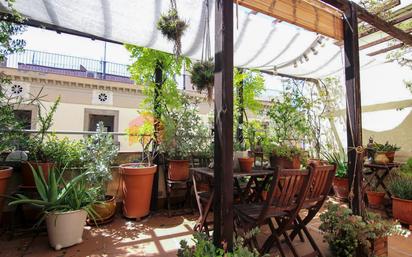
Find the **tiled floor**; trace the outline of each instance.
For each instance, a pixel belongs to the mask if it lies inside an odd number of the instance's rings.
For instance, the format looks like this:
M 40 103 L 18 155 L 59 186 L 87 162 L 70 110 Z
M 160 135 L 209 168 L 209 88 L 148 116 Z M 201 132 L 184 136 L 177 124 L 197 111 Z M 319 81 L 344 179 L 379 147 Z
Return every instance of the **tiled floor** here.
M 185 239 L 190 241 L 192 233 L 192 228 L 197 217 L 193 215 L 177 216 L 169 219 L 165 213 L 158 213 L 145 221 L 137 222 L 124 219 L 119 215 L 112 223 L 96 228 L 87 227 L 83 237 L 84 243 L 58 251 L 56 251 L 49 247 L 47 235 L 44 231 L 37 236 L 30 233 L 11 240 L 7 240 L 4 234 L 0 243 L 0 257 L 7 257 L 23 256 L 48 257 L 53 257 L 114 256 L 176 256 L 176 252 L 179 247 L 180 240 Z M 412 237 L 408 238 L 392 237 L 389 241 L 389 256 L 394 257 L 403 257 L 412 256 Z M 322 242 L 322 237 L 316 228 L 319 224 L 319 220 L 314 220 L 310 225 L 310 230 L 326 256 L 330 256 L 326 243 Z M 300 254 L 305 255 L 310 249 L 308 244 L 295 239 L 295 243 Z M 263 228 L 262 233 L 268 233 Z M 271 256 L 277 256 L 273 252 Z

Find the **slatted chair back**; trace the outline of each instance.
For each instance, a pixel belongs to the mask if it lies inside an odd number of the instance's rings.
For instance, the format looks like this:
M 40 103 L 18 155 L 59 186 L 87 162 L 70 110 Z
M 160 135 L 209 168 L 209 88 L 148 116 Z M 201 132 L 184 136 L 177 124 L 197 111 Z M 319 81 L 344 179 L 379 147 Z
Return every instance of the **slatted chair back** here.
M 289 214 L 290 218 L 293 220 L 301 208 L 313 179 L 313 167 L 310 166 L 308 169 L 300 170 L 302 169 L 285 169 L 278 167 L 274 172 L 270 187 L 269 194 L 263 205 L 262 211 L 257 222 L 263 222 L 268 217 L 282 213 Z
M 304 205 L 313 203 L 313 205 L 320 204 L 321 206 L 326 199 L 331 188 L 333 180 L 335 176 L 336 170 L 336 165 L 320 165 L 310 164 L 310 166 L 313 170 L 313 179 L 308 191 Z

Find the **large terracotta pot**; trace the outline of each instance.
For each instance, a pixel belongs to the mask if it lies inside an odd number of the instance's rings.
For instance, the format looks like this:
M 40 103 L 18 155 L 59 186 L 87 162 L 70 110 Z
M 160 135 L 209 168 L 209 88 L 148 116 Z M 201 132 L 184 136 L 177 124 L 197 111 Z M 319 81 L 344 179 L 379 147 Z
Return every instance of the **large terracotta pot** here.
M 168 165 L 168 178 L 169 180 L 180 181 L 184 181 L 188 179 L 189 179 L 189 161 L 187 160 L 169 160 Z
M 293 156 L 292 159 L 272 155 L 271 157 L 270 155 L 270 164 L 272 168 L 279 167 L 287 169 L 299 169 L 301 164 L 301 162 L 299 156 L 300 155 Z
M 123 192 L 124 196 L 123 203 L 123 213 L 125 217 L 130 218 L 134 218 L 138 219 L 148 215 L 150 210 L 150 206 L 152 190 L 154 175 L 157 170 L 157 165 L 152 166 L 148 167 L 135 163 L 129 163 L 127 164 L 120 165 L 120 174 L 122 175 L 123 183 Z
M 5 198 L 3 197 L 6 193 L 7 191 L 7 187 L 10 176 L 11 177 L 13 169 L 12 167 L 6 167 L 0 166 L 0 219 L 1 221 L 2 212 L 4 201 Z
M 335 177 L 332 184 L 336 197 L 341 200 L 347 200 L 349 195 L 349 183 L 348 178 L 343 178 Z
M 241 172 L 247 172 L 247 173 L 252 171 L 253 164 L 254 162 L 254 158 L 250 157 L 245 157 L 247 158 L 238 158 L 239 163 Z
M 393 217 L 403 223 L 407 224 L 412 225 L 412 200 L 406 200 L 394 197 L 392 197 L 392 205 Z
M 98 224 L 97 225 L 106 223 L 112 220 L 113 216 L 115 215 L 116 209 L 116 200 L 115 196 L 110 195 L 106 195 L 105 197 L 105 201 L 98 203 L 94 204 L 91 206 L 94 211 L 96 214 L 96 216 L 94 220 L 93 219 L 89 217 L 88 221 L 87 219 L 87 224 L 92 225 Z
M 384 192 L 366 191 L 367 196 L 368 200 L 369 207 L 372 208 L 381 208 L 383 205 L 384 198 L 385 196 L 385 192 Z
M 29 161 L 31 162 L 23 162 L 21 167 L 22 173 L 22 180 L 23 186 L 28 187 L 34 188 L 36 186 L 35 183 L 33 175 L 32 168 L 33 166 L 33 169 L 38 170 L 40 166 L 41 167 L 44 177 L 47 181 L 49 172 L 53 167 L 55 163 L 41 163 L 35 162 Z
M 77 211 L 59 212 L 52 212 L 46 214 L 46 221 L 49 240 L 50 245 L 56 250 L 59 250 L 66 247 L 81 243 L 83 241 L 82 237 L 85 223 L 86 223 L 87 212 L 83 210 L 75 210 Z

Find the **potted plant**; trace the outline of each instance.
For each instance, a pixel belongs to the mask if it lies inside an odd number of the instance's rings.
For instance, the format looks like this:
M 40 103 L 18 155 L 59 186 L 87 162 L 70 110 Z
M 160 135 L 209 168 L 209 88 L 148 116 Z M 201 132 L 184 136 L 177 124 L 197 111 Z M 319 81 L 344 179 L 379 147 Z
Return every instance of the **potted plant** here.
M 401 167 L 401 171 L 392 179 L 389 185 L 389 189 L 392 195 L 392 209 L 394 218 L 395 218 L 406 224 L 412 225 L 412 163 L 412 159 L 409 159 L 406 164 Z
M 330 203 L 326 205 L 327 211 L 320 215 L 321 224 L 319 228 L 324 234 L 324 238 L 328 243 L 333 255 L 339 257 L 355 256 L 356 252 L 362 254 L 359 256 L 387 256 L 388 251 L 387 246 L 387 238 L 392 235 L 398 235 L 407 236 L 411 233 L 405 230 L 397 223 L 393 221 L 383 219 L 380 215 L 372 213 L 366 213 L 364 217 L 353 215 L 350 209 L 334 204 Z
M 336 152 L 332 153 L 325 153 L 323 154 L 324 158 L 328 161 L 328 163 L 336 165 L 337 169 L 336 170 L 335 178 L 334 178 L 332 186 L 334 191 L 337 198 L 341 200 L 347 200 L 349 195 L 349 183 L 347 173 L 348 168 L 347 163 L 347 158 L 345 153 L 339 152 Z
M 286 145 L 276 145 L 272 143 L 264 144 L 264 150 L 267 155 L 269 155 L 270 165 L 272 167 L 277 167 L 277 166 L 288 169 L 299 169 L 302 162 L 305 162 L 303 152 L 302 150 L 294 146 Z
M 214 64 L 213 60 L 206 60 L 204 61 L 198 61 L 194 63 L 193 64 L 190 71 L 191 75 L 191 82 L 196 88 L 199 92 L 206 90 L 207 92 L 207 99 L 210 104 L 213 98 L 214 75 Z
M 396 146 L 396 144 L 391 144 L 390 145 L 388 141 L 384 144 L 376 143 L 376 142 L 372 145 L 371 149 L 373 153 L 374 157 L 373 159 L 375 163 L 380 164 L 385 164 L 392 163 L 394 162 L 395 152 L 400 150 L 400 147 Z
M 157 27 L 164 36 L 170 41 L 174 41 L 174 54 L 179 57 L 181 53 L 181 39 L 184 33 L 188 26 L 187 22 L 186 22 L 179 17 L 175 0 L 171 0 L 172 5 L 166 14 L 162 14 L 159 19 L 157 23 Z
M 56 111 L 60 101 L 60 96 L 54 103 L 47 114 L 43 115 L 41 110 L 41 106 L 39 104 L 38 111 L 39 129 L 39 133 L 34 136 L 27 141 L 28 161 L 22 163 L 22 180 L 23 186 L 30 188 L 34 188 L 35 184 L 32 171 L 32 167 L 37 170 L 40 166 L 44 176 L 47 179 L 49 171 L 50 171 L 54 164 L 53 159 L 55 152 L 49 150 L 47 143 L 49 138 L 48 131 L 51 127 L 53 123 L 53 117 Z
M 116 200 L 115 196 L 106 194 L 107 184 L 112 178 L 112 172 L 110 166 L 117 155 L 118 149 L 113 140 L 113 137 L 105 132 L 104 126 L 103 122 L 99 122 L 97 125 L 96 133 L 85 140 L 83 148 L 81 152 L 81 161 L 83 162 L 84 168 L 88 175 L 87 179 L 90 184 L 96 186 L 97 192 L 97 200 L 100 202 L 92 205 L 96 218 L 95 222 L 98 224 L 104 223 L 111 219 L 114 215 L 116 210 Z M 89 219 L 88 223 L 92 224 Z
M 368 200 L 368 205 L 370 208 L 374 208 L 378 209 L 382 208 L 384 201 L 385 196 L 385 192 L 381 190 L 380 189 L 377 185 L 376 179 L 373 177 L 370 182 L 370 186 L 366 188 L 366 193 Z
M 68 182 L 63 179 L 65 168 L 58 170 L 54 166 L 46 180 L 41 165 L 36 168 L 32 167 L 33 176 L 40 199 L 30 199 L 23 195 L 18 195 L 9 205 L 30 204 L 42 207 L 44 215 L 38 224 L 45 219 L 49 238 L 49 243 L 55 250 L 81 243 L 82 239 L 83 231 L 88 213 L 93 218 L 93 213 L 90 207 L 95 201 L 95 190 L 86 186 L 86 182 L 87 172 L 76 176 Z
M 124 164 L 120 165 L 119 172 L 121 174 L 123 183 L 123 215 L 128 218 L 140 219 L 148 215 L 150 211 L 151 198 L 154 176 L 157 171 L 157 166 L 153 162 L 156 153 L 158 143 L 155 137 L 155 133 L 154 129 L 153 120 L 147 116 L 143 116 L 145 120 L 143 125 L 138 128 L 133 134 L 129 132 L 129 136 L 136 136 L 142 147 L 142 156 L 141 161 L 137 162 Z

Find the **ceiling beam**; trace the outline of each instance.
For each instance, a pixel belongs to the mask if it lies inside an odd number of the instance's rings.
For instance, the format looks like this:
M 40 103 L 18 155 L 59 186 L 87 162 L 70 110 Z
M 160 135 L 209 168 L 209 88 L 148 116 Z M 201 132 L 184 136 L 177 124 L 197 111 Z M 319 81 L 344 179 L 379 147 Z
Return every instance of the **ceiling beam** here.
M 395 50 L 404 46 L 406 44 L 402 43 L 401 43 L 394 45 L 386 48 L 375 51 L 367 54 L 369 56 L 375 56 L 381 54 L 386 53 L 390 51 Z
M 384 43 L 394 38 L 391 36 L 387 36 L 382 38 L 360 46 L 360 50 L 363 50 L 368 48 L 379 44 Z M 412 28 L 405 30 L 406 33 L 412 33 Z
M 412 12 L 409 12 L 404 15 L 394 18 L 388 21 L 389 24 L 391 25 L 395 25 L 407 20 L 408 20 L 412 18 Z M 361 33 L 360 33 L 359 37 L 361 38 L 369 35 L 378 31 L 379 30 L 375 27 L 371 27 L 373 28 L 369 28 Z
M 298 26 L 310 31 L 312 31 L 337 40 L 343 40 L 343 21 L 342 16 L 338 11 L 323 3 L 317 0 L 307 0 L 303 1 L 299 0 L 240 0 L 234 0 L 234 2 L 247 8 L 287 22 Z
M 407 45 L 412 46 L 412 35 L 411 35 L 396 27 L 390 24 L 386 21 L 382 19 L 377 16 L 372 14 L 357 4 L 349 1 L 350 0 L 321 0 L 321 1 L 334 7 L 342 11 L 345 11 L 349 9 L 349 4 L 353 4 L 358 14 L 358 18 L 366 22 L 380 30 L 384 32 L 401 41 Z

